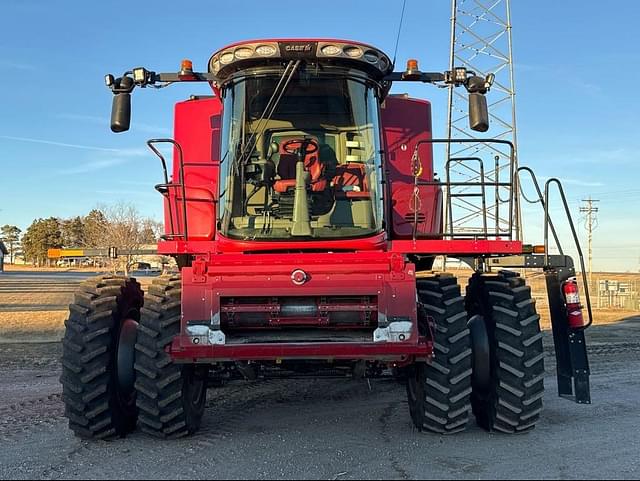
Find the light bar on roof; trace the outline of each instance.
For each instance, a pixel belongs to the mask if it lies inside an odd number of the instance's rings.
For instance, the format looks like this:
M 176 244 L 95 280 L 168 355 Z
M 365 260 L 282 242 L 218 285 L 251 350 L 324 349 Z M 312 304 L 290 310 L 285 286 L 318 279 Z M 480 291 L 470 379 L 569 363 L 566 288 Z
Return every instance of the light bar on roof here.
M 351 42 L 324 40 L 273 40 L 241 43 L 222 49 L 214 54 L 209 63 L 209 71 L 223 80 L 233 72 L 250 66 L 272 64 L 290 60 L 301 59 L 334 65 L 347 64 L 356 68 L 360 66 L 376 75 L 381 77 L 389 73 L 391 69 L 391 61 L 383 52 L 375 48 L 355 42 Z

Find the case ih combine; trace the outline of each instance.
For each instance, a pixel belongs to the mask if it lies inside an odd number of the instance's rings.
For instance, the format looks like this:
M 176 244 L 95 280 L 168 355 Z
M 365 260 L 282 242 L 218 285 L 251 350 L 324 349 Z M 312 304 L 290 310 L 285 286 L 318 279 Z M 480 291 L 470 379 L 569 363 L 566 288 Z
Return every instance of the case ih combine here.
M 469 92 L 471 128 L 481 131 L 489 129 L 485 94 L 493 81 L 460 68 L 442 73 L 423 73 L 412 60 L 404 72 L 394 72 L 390 58 L 378 49 L 358 42 L 314 39 L 249 41 L 228 46 L 211 56 L 207 73 L 197 73 L 186 60 L 178 73 L 156 73 L 141 67 L 106 81 L 113 93 L 112 131 L 127 131 L 130 123 L 130 96 L 135 87 L 161 87 L 176 82 L 209 82 L 215 95 L 195 96 L 175 106 L 175 138 L 150 140 L 147 144 L 161 158 L 165 181 L 155 187 L 164 198 L 165 232 L 157 252 L 175 257 L 181 274 L 155 280 L 145 295 L 135 279 L 107 276 L 85 282 L 74 297 L 64 339 L 62 384 L 70 428 L 82 438 L 105 438 L 125 435 L 137 426 L 158 437 L 176 437 L 196 432 L 202 420 L 207 388 L 227 380 L 291 374 L 374 377 L 391 369 L 406 376 L 409 412 L 417 429 L 450 434 L 464 429 L 472 412 L 485 429 L 513 433 L 530 430 L 539 419 L 543 400 L 544 355 L 539 320 L 530 291 L 521 276 L 504 268 L 543 268 L 546 275 L 557 361 L 559 394 L 589 403 L 589 371 L 583 330 L 592 322 L 583 322 L 573 262 L 566 254 L 549 255 L 548 230 L 555 232 L 548 216 L 550 186 L 560 183 L 550 179 L 543 193 L 529 168 L 516 169 L 510 142 L 486 139 L 511 150 L 511 170 L 505 180 L 483 176 L 467 183 L 452 181 L 453 162 L 483 162 L 476 157 L 448 160 L 445 181 L 438 180 L 433 169 L 433 144 L 472 141 L 432 139 L 430 102 L 389 94 L 393 82 L 421 82 L 464 88 Z M 467 187 L 485 205 L 487 192 L 508 193 L 509 226 L 489 226 L 485 216 L 482 232 L 457 232 L 450 221 L 445 232 L 443 210 L 452 218 L 452 194 L 443 202 L 443 192 L 455 186 Z M 545 210 L 545 253 L 514 238 L 514 219 L 519 173 L 530 172 Z M 475 270 L 464 295 L 454 276 L 429 273 L 438 254 L 464 258 Z M 169 143 L 174 151 L 171 172 L 158 144 Z

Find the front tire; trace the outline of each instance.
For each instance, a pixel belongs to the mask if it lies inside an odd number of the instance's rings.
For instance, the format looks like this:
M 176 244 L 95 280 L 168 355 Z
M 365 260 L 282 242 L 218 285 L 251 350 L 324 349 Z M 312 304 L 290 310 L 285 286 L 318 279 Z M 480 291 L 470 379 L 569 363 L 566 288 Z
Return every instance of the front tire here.
M 414 424 L 418 429 L 443 434 L 451 434 L 463 431 L 466 427 L 469 420 L 472 370 L 471 363 L 472 353 L 464 299 L 461 295 L 459 286 L 455 278 L 451 276 L 440 275 L 431 278 L 417 279 L 418 301 L 418 319 L 421 335 L 433 335 L 435 356 L 430 363 L 418 362 L 408 369 L 407 389 L 410 412 Z
M 82 283 L 69 307 L 69 317 L 65 322 L 62 358 L 63 372 L 60 380 L 63 386 L 63 399 L 65 406 L 65 415 L 69 420 L 69 426 L 77 436 L 86 439 L 103 439 L 124 436 L 135 429 L 137 416 L 134 390 L 126 387 L 125 376 L 126 367 L 119 366 L 119 351 L 127 349 L 121 335 L 128 327 L 135 324 L 139 319 L 144 299 L 139 283 L 135 279 L 113 276 L 102 276 Z
M 166 349 L 180 332 L 181 320 L 181 276 L 164 276 L 155 280 L 149 289 L 141 316 L 138 334 L 135 369 L 137 373 L 135 388 L 137 392 L 137 405 L 140 412 L 139 421 L 142 431 L 160 438 L 177 438 L 195 433 L 199 429 L 205 407 L 208 369 L 191 365 L 178 365 L 173 363 Z
M 484 275 L 476 274 L 470 279 L 467 291 L 467 310 L 471 316 L 478 315 L 483 316 L 488 336 L 490 356 L 490 378 L 487 386 L 474 385 L 472 400 L 474 414 L 479 425 L 486 430 L 507 433 L 520 433 L 533 429 L 542 411 L 544 388 L 544 355 L 541 330 L 531 290 L 516 273 L 504 271 L 496 275 Z

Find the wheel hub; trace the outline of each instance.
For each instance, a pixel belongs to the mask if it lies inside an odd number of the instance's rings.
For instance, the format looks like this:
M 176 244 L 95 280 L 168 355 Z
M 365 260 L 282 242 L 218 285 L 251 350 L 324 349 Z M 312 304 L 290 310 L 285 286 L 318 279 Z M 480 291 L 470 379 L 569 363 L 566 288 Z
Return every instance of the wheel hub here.
M 489 338 L 484 317 L 480 315 L 474 315 L 468 322 L 468 327 L 470 331 L 473 355 L 472 357 L 473 369 L 472 382 L 475 389 L 485 390 L 490 387 L 491 377 L 491 359 Z
M 120 391 L 125 398 L 134 392 L 135 375 L 134 365 L 135 359 L 135 346 L 137 339 L 137 333 L 138 323 L 132 319 L 126 319 L 123 323 L 121 327 L 118 345 L 117 356 L 117 370 L 118 386 Z

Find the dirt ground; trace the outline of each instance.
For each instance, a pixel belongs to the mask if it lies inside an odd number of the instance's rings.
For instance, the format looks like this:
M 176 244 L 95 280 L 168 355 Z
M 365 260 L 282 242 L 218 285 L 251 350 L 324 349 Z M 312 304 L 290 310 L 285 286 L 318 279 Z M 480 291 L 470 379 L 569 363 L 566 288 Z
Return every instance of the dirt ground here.
M 211 479 L 360 479 L 533 479 L 637 479 L 640 475 L 640 316 L 593 327 L 588 331 L 593 405 L 578 405 L 555 396 L 555 365 L 550 336 L 546 333 L 546 385 L 545 411 L 537 428 L 528 434 L 513 437 L 487 433 L 472 424 L 464 434 L 446 437 L 416 432 L 410 421 L 404 387 L 394 380 L 294 379 L 231 383 L 222 388 L 210 390 L 202 431 L 188 439 L 160 442 L 137 431 L 125 439 L 108 442 L 87 442 L 76 439 L 66 425 L 59 381 L 61 346 L 59 342 L 36 342 L 58 337 L 69 295 L 85 274 L 67 273 L 62 282 L 59 277 L 0 278 L 0 453 L 0 479 L 99 479 L 108 478 L 181 479 L 188 478 Z M 15 306 L 35 305 L 44 299 L 59 310 L 17 310 Z

